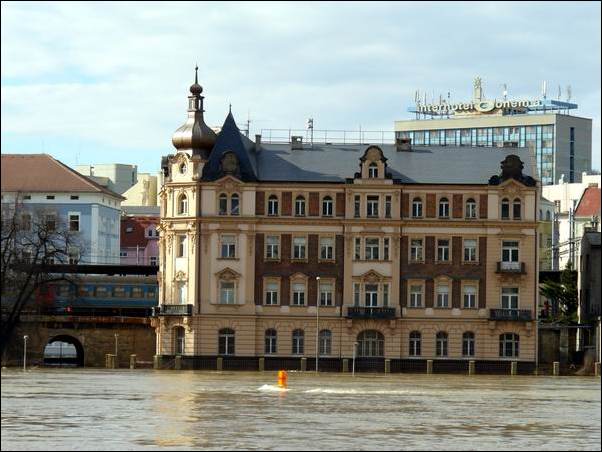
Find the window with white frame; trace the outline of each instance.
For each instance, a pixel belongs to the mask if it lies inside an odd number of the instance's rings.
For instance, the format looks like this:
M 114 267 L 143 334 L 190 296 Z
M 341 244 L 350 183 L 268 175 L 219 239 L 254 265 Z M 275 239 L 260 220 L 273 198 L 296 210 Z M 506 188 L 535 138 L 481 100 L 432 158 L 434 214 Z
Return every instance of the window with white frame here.
M 278 204 L 279 206 L 278 197 L 275 195 L 270 195 L 268 199 L 268 215 L 270 216 L 274 216 L 278 215 Z
M 463 332 L 462 352 L 463 357 L 471 357 L 475 356 L 475 334 L 472 332 Z
M 378 307 L 378 284 L 365 284 L 365 307 Z
M 300 195 L 296 197 L 295 202 L 295 216 L 305 216 L 306 214 L 306 202 L 304 197 Z
M 385 199 L 385 217 L 387 218 L 391 218 L 392 216 L 392 197 L 390 196 L 386 196 Z
M 412 204 L 412 217 L 415 218 L 421 218 L 423 215 L 423 206 L 422 199 L 417 197 L 413 199 Z
M 305 306 L 305 297 L 306 287 L 305 283 L 300 282 L 296 282 L 292 284 L 293 294 L 293 306 Z
M 265 298 L 265 305 L 277 305 L 278 303 L 279 284 L 275 281 L 269 281 L 266 283 Z
M 267 235 L 266 238 L 266 259 L 275 260 L 279 260 L 279 252 L 280 236 L 271 236 Z
M 519 288 L 515 287 L 503 287 L 501 293 L 501 301 L 502 309 L 510 309 L 514 310 L 518 309 L 519 301 Z
M 185 281 L 178 281 L 176 285 L 177 287 L 177 299 L 179 304 L 186 304 L 187 300 L 187 286 Z
M 367 196 L 367 205 L 366 203 L 367 211 L 367 216 L 370 217 L 378 217 L 379 213 L 379 197 L 377 196 Z
M 382 292 L 383 306 L 386 307 L 389 305 L 389 284 L 387 283 L 383 283 L 382 286 Z
M 450 243 L 449 239 L 438 239 L 437 242 L 437 260 L 442 262 L 451 260 L 450 259 Z
M 236 258 L 236 236 L 229 234 L 225 234 L 221 236 L 221 253 L 220 258 Z
M 450 285 L 441 283 L 442 284 L 438 284 L 437 289 L 437 303 L 436 307 L 439 308 L 448 308 L 449 306 L 449 286 Z
M 329 196 L 325 196 L 322 201 L 322 215 L 325 216 L 332 216 L 333 214 L 333 199 Z
M 470 198 L 466 201 L 465 212 L 465 217 L 468 219 L 473 219 L 477 218 L 477 205 L 476 201 L 472 198 Z
M 447 333 L 443 332 L 438 332 L 436 336 L 436 356 L 444 357 L 448 355 L 448 337 Z
M 410 333 L 409 340 L 409 355 L 412 356 L 421 356 L 421 333 L 417 331 L 413 331 Z
M 464 239 L 464 262 L 477 262 L 477 239 Z
M 220 280 L 219 284 L 220 290 L 220 304 L 236 304 L 235 295 L 235 282 L 227 280 Z
M 265 331 L 265 354 L 273 354 L 277 353 L 277 334 L 276 330 L 272 329 L 269 329 Z
M 333 286 L 332 282 L 328 282 L 320 282 L 319 287 L 320 306 L 333 306 Z
M 331 354 L 332 346 L 332 334 L 330 330 L 321 330 L 319 333 L 319 350 L 320 356 L 326 356 Z
M 476 286 L 472 285 L 465 285 L 463 289 L 463 307 L 466 309 L 473 309 L 477 307 L 476 303 L 477 291 Z
M 230 214 L 236 216 L 240 214 L 240 199 L 238 194 L 233 194 L 230 199 L 231 203 L 230 208 Z
M 449 203 L 448 199 L 444 197 L 440 199 L 439 204 L 439 217 L 442 218 L 448 218 L 449 216 Z
M 231 329 L 220 329 L 218 336 L 218 355 L 235 355 L 235 331 Z
M 353 288 L 354 286 L 354 306 L 358 307 L 359 305 L 360 307 L 361 293 L 361 285 L 358 283 L 354 283 Z
M 378 166 L 376 162 L 373 162 L 369 164 L 368 169 L 368 177 L 371 178 L 378 178 Z
M 504 270 L 520 270 L 519 253 L 519 241 L 502 241 L 502 257 L 501 268 Z
M 354 259 L 356 260 L 360 260 L 361 258 L 361 238 L 357 237 L 355 238 L 354 249 Z
M 304 331 L 300 329 L 295 329 L 292 334 L 292 355 L 304 355 Z
M 320 260 L 334 260 L 334 239 L 331 237 L 320 237 Z
M 177 238 L 177 257 L 187 257 L 187 236 L 185 235 L 178 235 Z
M 76 232 L 80 231 L 80 214 L 78 213 L 74 213 L 70 212 L 69 215 L 69 230 L 72 232 Z
M 379 242 L 380 242 L 379 238 L 371 238 L 369 237 L 365 239 L 365 260 L 379 260 Z
M 188 213 L 188 202 L 187 197 L 185 194 L 181 194 L 178 199 L 178 214 L 180 215 L 184 215 Z
M 420 284 L 410 284 L 410 294 L 409 307 L 414 308 L 418 308 L 422 307 L 423 293 L 423 286 Z
M 499 336 L 499 357 L 506 357 L 519 358 L 519 349 L 520 339 L 518 334 L 512 333 L 504 333 Z
M 293 240 L 293 259 L 296 259 L 301 260 L 306 259 L 306 238 L 304 237 L 294 237 Z
M 384 238 L 383 241 L 383 259 L 385 260 L 389 260 L 389 256 L 390 240 L 389 238 Z
M 410 260 L 414 262 L 421 262 L 424 260 L 423 249 L 423 239 L 411 239 L 410 254 Z

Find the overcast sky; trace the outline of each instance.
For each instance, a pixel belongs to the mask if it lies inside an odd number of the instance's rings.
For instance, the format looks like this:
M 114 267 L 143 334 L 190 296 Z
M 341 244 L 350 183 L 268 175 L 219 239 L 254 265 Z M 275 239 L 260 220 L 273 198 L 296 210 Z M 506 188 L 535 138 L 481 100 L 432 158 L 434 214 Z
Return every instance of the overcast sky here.
M 539 97 L 543 79 L 548 81 L 548 96 L 556 97 L 558 86 L 572 85 L 573 99 L 581 108 L 572 114 L 593 119 L 593 167 L 600 170 L 601 36 L 600 2 L 480 3 L 226 3 L 1 3 L 1 153 L 49 153 L 67 164 L 118 163 L 138 164 L 140 172 L 158 171 L 161 156 L 172 152 L 171 135 L 185 121 L 188 89 L 198 61 L 200 84 L 204 87 L 206 119 L 210 126 L 220 126 L 227 114 L 229 102 L 241 128 L 250 113 L 252 134 L 268 128 L 304 128 L 307 117 L 313 117 L 315 129 L 352 129 L 393 130 L 393 121 L 412 117 L 407 111 L 417 88 L 437 97 L 451 90 L 452 100 L 470 100 L 473 76 L 481 75 L 486 97 L 500 97 L 503 82 L 509 85 L 509 97 Z

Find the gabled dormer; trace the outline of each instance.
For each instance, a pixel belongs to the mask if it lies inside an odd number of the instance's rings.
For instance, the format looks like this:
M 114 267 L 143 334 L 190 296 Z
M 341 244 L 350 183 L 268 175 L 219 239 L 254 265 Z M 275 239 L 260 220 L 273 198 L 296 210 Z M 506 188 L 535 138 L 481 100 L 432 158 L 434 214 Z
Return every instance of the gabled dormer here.
M 381 148 L 377 146 L 371 145 L 366 150 L 360 160 L 360 171 L 354 175 L 355 180 L 360 179 L 365 183 L 371 181 L 381 183 L 387 179 L 391 179 L 391 175 L 387 171 L 387 158 L 385 157 Z

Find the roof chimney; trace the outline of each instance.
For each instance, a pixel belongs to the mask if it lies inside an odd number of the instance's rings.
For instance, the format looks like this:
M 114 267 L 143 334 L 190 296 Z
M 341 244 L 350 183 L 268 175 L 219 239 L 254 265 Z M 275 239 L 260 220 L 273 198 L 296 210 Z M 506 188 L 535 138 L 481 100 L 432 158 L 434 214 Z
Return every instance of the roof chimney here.
M 411 138 L 396 138 L 396 149 L 399 153 L 401 151 L 405 151 L 407 152 L 412 151 L 411 140 Z

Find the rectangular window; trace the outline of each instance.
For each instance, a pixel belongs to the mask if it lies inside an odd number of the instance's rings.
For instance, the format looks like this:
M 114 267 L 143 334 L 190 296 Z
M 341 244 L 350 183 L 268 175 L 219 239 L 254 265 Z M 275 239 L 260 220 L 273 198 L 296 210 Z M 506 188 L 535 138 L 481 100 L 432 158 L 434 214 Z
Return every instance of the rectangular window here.
M 333 287 L 332 283 L 326 282 L 328 283 L 320 283 L 320 306 L 333 306 Z
M 355 238 L 355 242 L 354 257 L 355 260 L 360 260 L 361 258 L 361 238 L 357 237 L 359 238 Z
M 187 236 L 183 235 L 179 235 L 178 237 L 177 235 L 177 257 L 187 257 Z
M 46 215 L 45 220 L 45 222 L 47 231 L 55 231 L 56 227 L 56 215 L 52 214 Z
M 410 288 L 410 300 L 409 307 L 414 308 L 418 308 L 422 307 L 422 302 L 423 294 L 422 285 L 411 285 Z
M 389 251 L 390 245 L 389 247 L 390 241 L 390 239 L 388 238 L 384 238 L 383 241 L 383 259 L 385 260 L 389 260 Z
M 266 286 L 265 303 L 267 305 L 277 305 L 278 303 L 278 283 L 276 282 L 268 282 Z
M 334 241 L 332 237 L 320 237 L 320 260 L 334 260 Z
M 383 284 L 382 289 L 383 287 L 383 306 L 388 306 L 389 302 L 389 284 Z
M 519 288 L 502 288 L 502 309 L 514 309 L 512 310 L 518 309 L 519 295 Z
M 47 195 L 46 198 L 48 200 L 54 200 L 55 198 L 55 196 L 53 195 Z
M 150 265 L 153 266 L 159 265 L 158 264 L 158 257 L 156 256 L 151 256 L 150 259 Z
M 361 200 L 360 195 L 355 195 L 354 200 L 354 216 L 355 218 L 359 218 L 360 217 L 361 205 Z
M 361 293 L 359 292 L 361 291 L 360 287 L 361 287 L 359 283 L 354 283 L 354 306 L 360 306 Z
M 131 292 L 131 298 L 143 298 L 143 289 L 140 287 L 132 287 Z
M 231 281 L 220 281 L 220 304 L 235 304 L 235 283 Z
M 100 298 L 107 298 L 110 296 L 109 291 L 107 287 L 100 286 L 95 288 L 95 297 Z
M 449 240 L 447 239 L 439 239 L 437 242 L 437 260 L 442 262 L 451 260 L 450 259 L 449 244 Z
M 293 305 L 296 306 L 304 306 L 305 304 L 305 284 L 303 283 L 294 283 L 293 286 Z
M 78 200 L 79 198 L 79 196 L 77 195 L 71 195 L 70 198 L 72 200 Z
M 391 218 L 392 216 L 392 200 L 391 196 L 386 196 L 385 199 L 385 217 L 387 218 Z
M 442 285 L 444 284 L 437 286 L 437 307 L 440 308 L 448 308 L 449 306 L 449 286 L 447 285 Z
M 77 213 L 70 213 L 69 216 L 69 230 L 72 232 L 77 232 L 81 229 L 79 229 L 80 221 L 80 215 Z
M 266 236 L 266 259 L 270 259 L 275 260 L 279 259 L 279 244 L 280 240 L 279 236 Z
M 464 261 L 467 262 L 476 262 L 477 258 L 476 254 L 477 250 L 477 241 L 474 239 L 465 239 L 464 242 Z
M 416 262 L 422 262 L 423 260 L 423 243 L 422 239 L 412 239 L 411 242 L 410 257 L 411 261 Z
M 464 286 L 464 300 L 463 307 L 466 309 L 472 309 L 476 308 L 476 287 L 471 285 L 469 286 Z
M 423 205 L 422 204 L 422 200 L 419 198 L 417 198 L 413 200 L 412 205 L 412 217 L 417 218 L 421 218 L 423 214 L 422 209 Z
M 365 260 L 379 260 L 379 238 L 365 238 Z
M 221 258 L 236 258 L 236 243 L 235 245 L 236 237 L 233 235 L 222 235 L 221 240 Z
M 378 217 L 379 213 L 379 206 L 378 208 L 379 201 L 379 197 L 377 196 L 368 196 L 367 199 L 367 216 L 370 217 Z
M 302 260 L 306 258 L 306 238 L 304 237 L 294 237 L 293 240 L 293 259 L 297 259 Z
M 502 241 L 502 257 L 501 268 L 504 270 L 520 270 L 519 253 L 519 241 Z
M 378 307 L 378 284 L 365 284 L 365 307 Z

